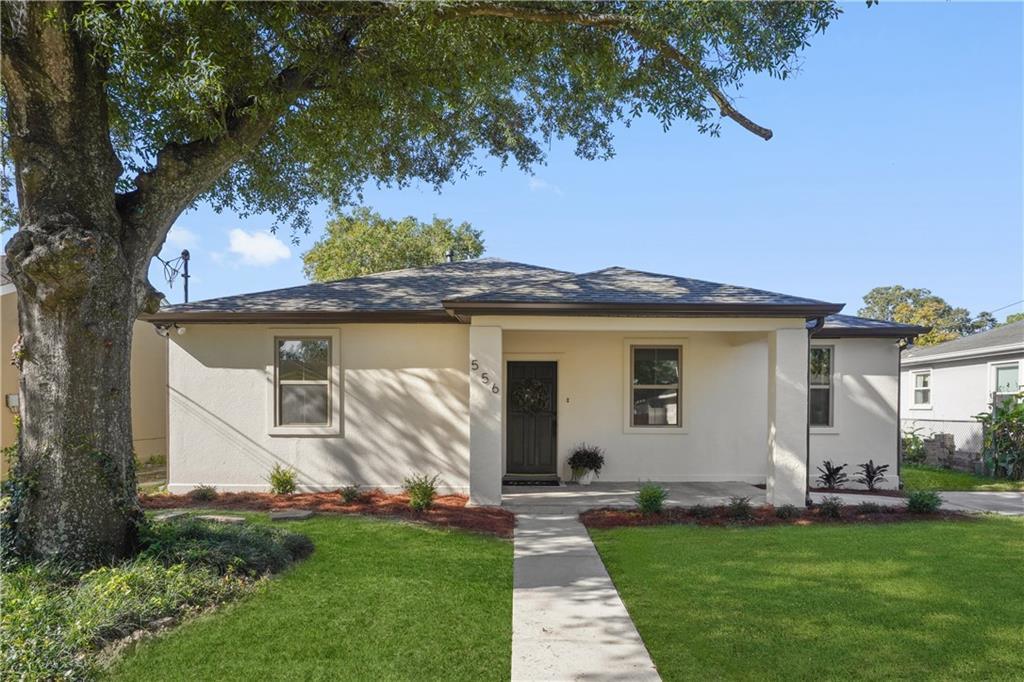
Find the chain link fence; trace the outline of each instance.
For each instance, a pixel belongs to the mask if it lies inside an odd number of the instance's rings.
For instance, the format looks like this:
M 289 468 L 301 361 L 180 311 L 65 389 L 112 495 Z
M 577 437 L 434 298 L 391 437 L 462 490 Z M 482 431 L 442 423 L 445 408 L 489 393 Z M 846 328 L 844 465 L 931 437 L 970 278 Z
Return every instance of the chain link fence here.
M 903 462 L 913 462 L 977 473 L 984 473 L 984 466 L 981 455 L 983 448 L 983 425 L 976 420 L 901 419 Z

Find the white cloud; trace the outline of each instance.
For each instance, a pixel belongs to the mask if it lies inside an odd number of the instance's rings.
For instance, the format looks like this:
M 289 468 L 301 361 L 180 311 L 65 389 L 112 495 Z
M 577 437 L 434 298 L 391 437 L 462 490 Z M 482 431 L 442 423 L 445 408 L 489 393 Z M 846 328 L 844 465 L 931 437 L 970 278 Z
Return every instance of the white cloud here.
M 538 192 L 550 192 L 556 195 L 560 196 L 564 195 L 562 189 L 557 185 L 548 182 L 538 177 L 531 177 L 528 182 L 528 186 L 531 191 Z
M 166 244 L 180 248 L 193 248 L 198 244 L 199 238 L 198 234 L 192 231 L 182 227 L 175 226 L 169 232 L 166 238 Z
M 246 265 L 267 266 L 291 257 L 290 248 L 270 232 L 247 232 L 241 229 L 235 228 L 229 232 L 229 251 L 241 257 L 241 262 Z

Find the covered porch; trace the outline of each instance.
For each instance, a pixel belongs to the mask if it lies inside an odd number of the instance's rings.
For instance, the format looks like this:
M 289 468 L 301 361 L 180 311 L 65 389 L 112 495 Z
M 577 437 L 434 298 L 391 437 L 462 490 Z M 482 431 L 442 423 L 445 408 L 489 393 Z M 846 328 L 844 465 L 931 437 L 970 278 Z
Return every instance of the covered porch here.
M 805 317 L 660 317 L 529 315 L 473 315 L 469 335 L 470 392 L 470 497 L 472 505 L 532 505 L 542 500 L 584 508 L 629 505 L 640 482 L 660 482 L 670 491 L 670 504 L 720 504 L 733 495 L 748 496 L 756 503 L 803 505 L 806 496 L 808 336 Z M 516 476 L 566 480 L 571 476 L 567 462 L 574 445 L 584 442 L 603 448 L 606 460 L 598 483 L 589 487 L 504 487 L 503 481 Z

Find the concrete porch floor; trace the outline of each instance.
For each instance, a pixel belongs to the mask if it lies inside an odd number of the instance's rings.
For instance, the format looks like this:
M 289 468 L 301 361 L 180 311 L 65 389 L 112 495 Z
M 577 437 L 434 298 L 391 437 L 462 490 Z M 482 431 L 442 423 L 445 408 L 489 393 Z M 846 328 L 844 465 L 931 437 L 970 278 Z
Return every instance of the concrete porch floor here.
M 595 482 L 588 486 L 574 485 L 546 486 L 505 486 L 502 490 L 502 506 L 515 513 L 544 512 L 581 512 L 592 508 L 613 507 L 631 508 L 635 506 L 634 496 L 643 483 L 633 482 L 623 483 Z M 732 496 L 749 497 L 754 507 L 766 504 L 766 491 L 744 482 L 731 481 L 727 482 L 656 482 L 668 491 L 665 506 L 719 505 L 727 503 Z

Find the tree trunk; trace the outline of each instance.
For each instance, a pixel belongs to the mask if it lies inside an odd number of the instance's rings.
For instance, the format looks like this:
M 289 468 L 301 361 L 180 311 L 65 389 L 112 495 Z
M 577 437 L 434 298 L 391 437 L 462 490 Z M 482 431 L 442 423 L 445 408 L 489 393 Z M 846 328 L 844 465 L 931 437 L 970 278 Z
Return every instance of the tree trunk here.
M 108 241 L 104 248 L 95 248 L 96 238 L 83 234 L 38 245 L 40 234 L 22 230 L 9 243 L 12 275 L 19 292 L 20 345 L 14 356 L 21 369 L 22 423 L 15 479 L 27 485 L 27 493 L 15 519 L 17 537 L 27 555 L 43 558 L 58 558 L 82 564 L 104 563 L 129 553 L 134 548 L 140 511 L 137 505 L 132 446 L 129 379 L 132 330 L 137 311 L 133 280 L 116 243 Z

